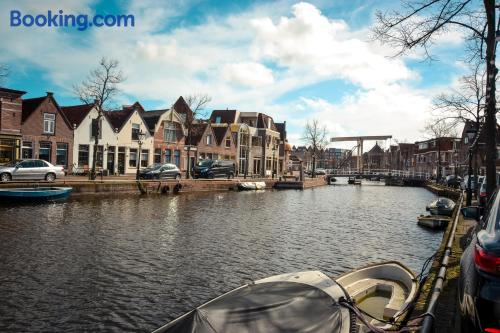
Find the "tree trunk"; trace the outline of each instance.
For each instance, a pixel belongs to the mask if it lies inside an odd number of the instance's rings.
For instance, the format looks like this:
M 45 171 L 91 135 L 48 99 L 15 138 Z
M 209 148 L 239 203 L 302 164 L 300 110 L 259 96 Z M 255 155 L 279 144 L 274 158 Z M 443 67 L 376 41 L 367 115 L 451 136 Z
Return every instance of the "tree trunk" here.
M 484 0 L 484 5 L 486 12 L 488 29 L 487 30 L 486 52 L 487 72 L 487 85 L 486 89 L 487 95 L 487 105 L 484 125 L 486 145 L 486 176 L 487 182 L 486 184 L 488 196 L 491 196 L 496 187 L 496 108 L 495 85 L 495 79 L 497 70 L 495 66 L 495 0 Z
M 96 131 L 94 139 L 95 139 L 94 144 L 93 156 L 92 165 L 90 176 L 91 181 L 96 179 L 96 168 L 97 152 L 99 140 L 100 130 L 101 132 L 100 125 L 101 112 L 100 110 L 96 119 Z

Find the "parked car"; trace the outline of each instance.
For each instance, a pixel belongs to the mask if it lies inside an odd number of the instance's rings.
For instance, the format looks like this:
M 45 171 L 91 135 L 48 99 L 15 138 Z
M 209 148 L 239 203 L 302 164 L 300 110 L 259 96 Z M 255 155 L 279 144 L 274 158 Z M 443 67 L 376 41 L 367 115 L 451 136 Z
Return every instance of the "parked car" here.
M 322 168 L 319 168 L 315 170 L 315 174 L 318 175 L 326 175 L 326 170 Z
M 179 168 L 174 164 L 166 163 L 168 164 L 162 164 L 156 163 L 140 171 L 139 176 L 140 179 L 165 179 L 169 178 L 176 179 L 181 179 L 181 172 Z
M 18 160 L 12 161 L 0 167 L 0 180 L 4 182 L 12 180 L 45 180 L 51 182 L 57 178 L 65 176 L 64 167 L 60 166 L 55 166 L 48 162 L 38 159 L 27 159 L 23 160 Z
M 500 327 L 500 295 L 500 228 L 498 227 L 500 219 L 500 196 L 496 190 L 492 196 L 484 215 L 473 231 L 470 242 L 463 253 L 460 263 L 460 272 L 458 284 L 458 313 L 460 320 L 462 333 L 477 332 L 496 332 Z
M 202 160 L 195 165 L 193 169 L 193 178 L 210 178 L 221 177 L 234 178 L 235 174 L 235 165 L 233 161 L 229 160 Z
M 484 175 L 483 179 L 480 185 L 478 195 L 478 205 L 481 207 L 485 207 L 487 198 L 488 198 L 487 188 L 487 184 L 488 180 Z M 496 173 L 496 185 L 495 187 L 499 185 L 500 183 L 500 174 Z
M 460 176 L 451 175 L 447 175 L 445 179 L 445 185 L 450 187 L 457 188 L 461 185 L 462 180 Z

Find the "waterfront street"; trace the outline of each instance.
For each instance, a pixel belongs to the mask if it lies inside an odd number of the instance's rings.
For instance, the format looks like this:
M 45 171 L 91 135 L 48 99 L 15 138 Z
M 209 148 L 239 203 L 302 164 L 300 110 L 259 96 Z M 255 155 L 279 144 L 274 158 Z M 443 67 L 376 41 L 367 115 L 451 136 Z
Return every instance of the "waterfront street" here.
M 130 194 L 115 195 L 75 196 L 63 204 L 6 206 L 0 208 L 0 293 L 3 297 L 0 307 L 0 332 L 75 331 L 143 332 L 150 331 L 207 300 L 251 280 L 285 272 L 318 269 L 332 276 L 368 263 L 386 260 L 398 260 L 418 272 L 422 264 L 439 246 L 443 233 L 426 230 L 416 225 L 416 216 L 425 212 L 425 205 L 436 196 L 422 188 L 387 187 L 377 182 L 367 182 L 362 186 L 325 186 L 302 191 L 220 192 L 185 194 L 177 196 L 142 196 Z

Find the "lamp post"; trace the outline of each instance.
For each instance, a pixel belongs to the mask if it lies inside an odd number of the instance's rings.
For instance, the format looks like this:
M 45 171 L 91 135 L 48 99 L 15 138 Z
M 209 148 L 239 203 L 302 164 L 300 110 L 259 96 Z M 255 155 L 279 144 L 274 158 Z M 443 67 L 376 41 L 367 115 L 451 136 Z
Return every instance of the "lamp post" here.
M 276 172 L 275 161 L 276 146 L 277 145 L 273 144 L 273 150 L 272 148 L 273 153 L 272 168 L 272 177 L 274 180 Z
M 143 141 L 145 138 L 146 134 L 140 130 L 138 133 L 137 137 L 138 145 L 138 156 L 137 163 L 136 180 L 139 180 L 140 167 L 141 161 L 141 150 L 143 142 Z
M 477 132 L 475 128 L 471 128 L 466 131 L 466 134 L 468 138 L 469 146 L 468 157 L 469 161 L 468 170 L 467 192 L 466 206 L 471 206 L 472 196 L 472 175 L 473 171 L 472 169 L 473 149 L 473 145 L 475 137 Z

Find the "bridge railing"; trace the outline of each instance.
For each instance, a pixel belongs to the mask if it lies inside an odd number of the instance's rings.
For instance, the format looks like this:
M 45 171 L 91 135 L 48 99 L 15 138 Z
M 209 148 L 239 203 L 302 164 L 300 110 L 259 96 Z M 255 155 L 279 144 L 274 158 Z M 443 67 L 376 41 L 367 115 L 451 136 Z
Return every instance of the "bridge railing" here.
M 404 178 L 429 179 L 431 175 L 429 173 L 406 170 L 384 169 L 376 169 L 364 170 L 361 172 L 357 169 L 332 169 L 330 173 L 333 175 L 346 176 L 353 176 L 357 175 L 368 176 L 372 175 L 373 176 L 388 176 Z

